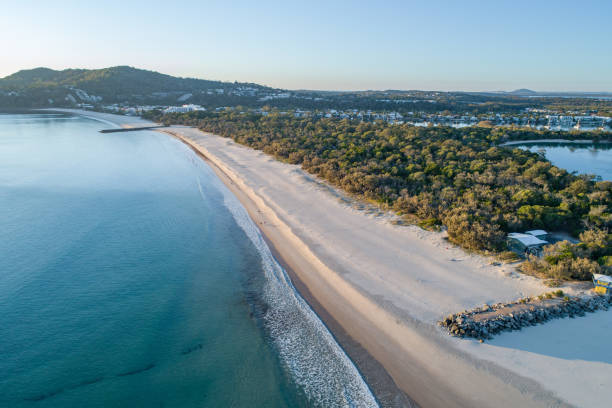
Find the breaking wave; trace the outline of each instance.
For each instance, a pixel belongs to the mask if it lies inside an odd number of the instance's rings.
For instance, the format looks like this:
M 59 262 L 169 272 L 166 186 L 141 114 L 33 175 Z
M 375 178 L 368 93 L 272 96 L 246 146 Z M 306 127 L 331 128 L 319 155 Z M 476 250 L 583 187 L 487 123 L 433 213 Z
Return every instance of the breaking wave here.
M 335 340 L 327 328 L 296 290 L 286 272 L 275 259 L 259 230 L 235 196 L 223 186 L 222 191 L 225 205 L 256 248 L 261 258 L 265 278 L 261 295 L 266 307 L 261 317 L 265 329 L 269 334 L 280 359 L 281 364 L 312 405 L 326 407 L 378 407 L 376 399 L 353 363 Z

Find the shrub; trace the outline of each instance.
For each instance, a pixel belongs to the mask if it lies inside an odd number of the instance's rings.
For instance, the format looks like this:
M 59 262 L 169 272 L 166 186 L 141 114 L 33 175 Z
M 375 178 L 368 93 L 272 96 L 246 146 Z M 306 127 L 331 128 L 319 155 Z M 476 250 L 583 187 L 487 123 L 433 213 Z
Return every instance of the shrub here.
M 506 262 L 514 262 L 519 260 L 520 258 L 515 252 L 511 251 L 503 251 L 498 255 L 498 259 L 501 261 Z
M 575 258 L 573 259 L 563 259 L 553 264 L 551 264 L 541 259 L 531 259 L 525 262 L 522 268 L 524 272 L 534 275 L 546 278 L 550 278 L 560 280 L 591 280 L 593 273 L 601 273 L 601 267 L 597 262 L 584 258 Z
M 562 281 L 558 279 L 548 279 L 544 281 L 544 284 L 549 287 L 558 287 L 561 285 Z
M 501 230 L 499 226 L 491 222 L 491 215 L 483 211 L 460 208 L 454 208 L 444 219 L 444 223 L 447 227 L 448 234 L 451 241 L 469 249 L 478 250 L 478 249 L 499 250 L 502 245 L 505 234 Z
M 441 222 L 439 219 L 435 218 L 429 218 L 419 222 L 418 224 L 421 228 L 429 230 L 440 230 Z
M 596 261 L 597 257 L 610 250 L 609 234 L 605 231 L 597 230 L 588 230 L 580 234 L 580 238 L 584 241 L 577 244 L 573 244 L 567 241 L 563 241 L 544 247 L 542 258 L 531 257 L 522 266 L 522 270 L 529 274 L 555 280 L 590 280 L 593 274 L 608 271 L 608 267 L 602 264 L 602 257 Z

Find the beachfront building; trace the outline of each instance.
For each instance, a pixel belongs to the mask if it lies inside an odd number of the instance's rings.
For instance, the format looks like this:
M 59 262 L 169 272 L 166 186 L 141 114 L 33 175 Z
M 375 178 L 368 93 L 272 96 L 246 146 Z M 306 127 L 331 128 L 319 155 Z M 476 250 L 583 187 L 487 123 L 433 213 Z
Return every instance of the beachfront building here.
M 593 274 L 593 278 L 594 288 L 595 292 L 602 294 L 612 294 L 612 277 L 607 275 L 599 274 Z
M 195 111 L 205 111 L 206 109 L 199 105 L 189 104 L 185 104 L 181 106 L 171 106 L 166 108 L 163 112 L 166 113 L 185 113 Z
M 546 231 L 540 230 L 532 230 L 525 233 L 512 233 L 508 234 L 506 242 L 509 249 L 521 255 L 533 255 L 540 256 L 544 246 L 549 244 L 549 242 L 542 238 L 548 238 Z
M 536 237 L 544 241 L 549 241 L 550 243 L 550 238 L 548 233 L 546 231 L 542 230 L 529 230 L 531 231 L 526 231 L 525 234 L 531 235 Z

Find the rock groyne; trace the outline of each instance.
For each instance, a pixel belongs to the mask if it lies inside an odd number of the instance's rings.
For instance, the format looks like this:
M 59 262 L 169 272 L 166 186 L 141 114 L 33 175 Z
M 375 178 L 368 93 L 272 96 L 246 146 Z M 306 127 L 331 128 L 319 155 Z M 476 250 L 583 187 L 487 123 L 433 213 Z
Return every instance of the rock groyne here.
M 612 296 L 598 295 L 579 297 L 572 297 L 564 296 L 562 291 L 558 291 L 532 298 L 524 298 L 512 303 L 500 303 L 484 306 L 450 315 L 437 323 L 446 329 L 450 335 L 457 337 L 470 337 L 482 340 L 489 339 L 496 334 L 505 331 L 519 330 L 523 327 L 537 325 L 556 318 L 583 316 L 587 313 L 599 310 L 608 310 L 612 305 Z

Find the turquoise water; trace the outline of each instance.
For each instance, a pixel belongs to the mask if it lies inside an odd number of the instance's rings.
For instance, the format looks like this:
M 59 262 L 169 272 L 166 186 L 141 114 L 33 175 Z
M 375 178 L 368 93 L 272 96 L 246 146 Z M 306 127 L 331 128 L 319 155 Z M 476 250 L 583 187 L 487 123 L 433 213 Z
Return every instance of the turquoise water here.
M 242 207 L 197 156 L 179 141 L 157 132 L 140 132 L 101 134 L 96 131 L 109 125 L 84 118 L 45 114 L 15 115 L 0 115 L 0 381 L 0 407 L 248 407 L 371 406 L 377 405 L 365 382 L 323 325 L 298 295 Z
M 590 143 L 583 144 L 569 143 L 538 142 L 512 146 L 518 147 L 542 154 L 555 165 L 568 171 L 599 176 L 604 180 L 612 180 L 612 144 L 599 144 L 595 145 Z

